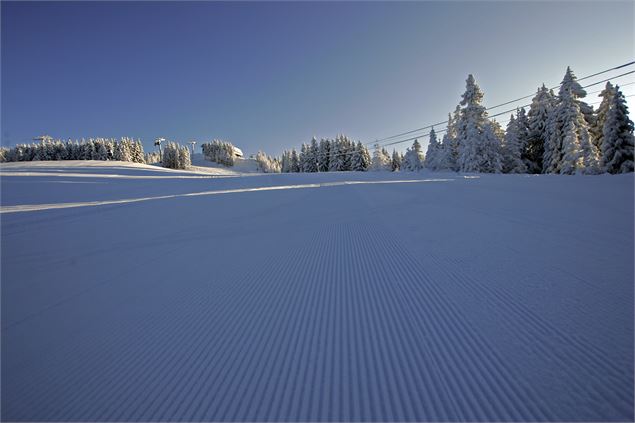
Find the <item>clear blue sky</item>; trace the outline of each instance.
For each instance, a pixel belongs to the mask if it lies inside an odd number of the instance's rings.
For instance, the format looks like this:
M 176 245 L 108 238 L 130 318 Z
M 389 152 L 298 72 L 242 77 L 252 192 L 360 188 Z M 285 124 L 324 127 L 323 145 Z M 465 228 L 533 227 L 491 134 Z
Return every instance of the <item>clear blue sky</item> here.
M 533 92 L 540 83 L 557 84 L 570 64 L 579 77 L 633 60 L 633 2 L 495 2 L 313 3 L 111 2 L 1 2 L 2 36 L 2 145 L 12 145 L 45 133 L 62 138 L 140 136 L 148 149 L 157 135 L 178 141 L 228 139 L 250 154 L 262 149 L 272 155 L 316 137 L 332 137 L 341 132 L 365 142 L 442 120 L 458 103 L 467 73 L 473 73 L 484 91 L 488 106 Z M 617 82 L 635 81 L 632 75 Z

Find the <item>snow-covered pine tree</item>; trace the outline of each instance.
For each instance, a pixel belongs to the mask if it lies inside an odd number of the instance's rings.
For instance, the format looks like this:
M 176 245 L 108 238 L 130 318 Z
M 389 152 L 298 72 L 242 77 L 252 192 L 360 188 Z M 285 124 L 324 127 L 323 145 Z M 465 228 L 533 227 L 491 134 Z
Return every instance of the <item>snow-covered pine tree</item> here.
M 400 154 L 394 149 L 393 150 L 391 160 L 391 168 L 392 172 L 399 171 L 401 167 L 402 158 Z
M 338 161 L 338 140 L 336 136 L 336 139 L 329 139 L 329 171 L 337 171 Z
M 331 153 L 329 165 L 331 171 L 346 171 L 350 170 L 350 155 L 351 157 L 349 141 L 346 137 L 342 135 L 338 135 L 335 139 L 331 145 Z
M 68 160 L 68 151 L 66 143 L 65 143 L 58 139 L 53 143 L 54 151 L 54 160 Z
M 569 134 L 569 141 L 574 140 L 569 133 L 569 119 L 574 119 L 577 121 L 580 114 L 586 123 L 587 120 L 582 112 L 581 107 L 583 103 L 578 99 L 586 96 L 586 92 L 577 81 L 573 71 L 568 67 L 561 83 L 552 113 L 550 113 L 547 125 L 548 138 L 545 144 L 545 150 L 543 158 L 543 168 L 545 173 L 560 173 L 562 161 L 564 157 L 564 139 Z M 567 173 L 577 162 L 571 155 L 575 149 L 569 145 L 568 147 L 569 155 L 567 158 Z M 574 113 L 573 102 L 577 107 L 577 113 Z M 584 103 L 584 108 L 588 111 L 589 106 Z M 580 144 L 577 136 L 576 143 Z M 575 125 L 576 129 L 578 124 Z
M 503 149 L 503 171 L 506 173 L 526 173 L 527 169 L 521 157 L 521 154 L 523 150 L 523 146 L 520 123 L 512 114 L 510 119 L 507 125 L 507 129 L 505 135 Z
M 330 147 L 330 143 L 328 139 L 324 139 L 322 138 L 319 143 L 317 160 L 318 162 L 318 172 L 328 172 L 329 170 Z
M 108 139 L 105 144 L 107 160 L 114 160 L 115 139 Z
M 163 150 L 162 161 L 162 166 L 167 168 L 178 169 L 187 169 L 191 165 L 190 156 L 190 151 L 187 146 L 183 146 L 173 142 L 168 142 L 165 146 Z M 128 140 L 130 144 L 133 141 Z
M 441 151 L 441 147 L 437 140 L 437 137 L 433 127 L 431 129 L 429 135 L 429 141 L 427 151 L 425 155 L 424 167 L 430 170 L 438 170 L 439 164 L 439 158 Z
M 448 134 L 452 142 L 447 145 L 451 147 L 451 153 L 452 155 L 451 160 L 454 164 L 453 170 L 458 170 L 459 141 L 458 136 L 458 126 L 460 121 L 461 113 L 461 106 L 457 105 L 453 113 L 449 113 L 448 116 L 447 130 L 446 134 Z
M 436 170 L 441 171 L 447 171 L 454 170 L 453 164 L 452 149 L 451 141 L 449 134 L 446 132 L 443 137 L 438 149 Z
M 553 110 L 555 99 L 552 91 L 546 88 L 544 84 L 537 90 L 536 96 L 534 96 L 527 116 L 529 129 L 527 141 L 522 155 L 528 172 L 533 174 L 543 172 L 543 157 L 545 154 L 545 147 L 548 137 L 547 127 L 549 116 Z
M 562 137 L 562 158 L 559 164 L 558 169 L 559 173 L 564 174 L 585 173 L 594 174 L 599 172 L 599 157 L 597 149 L 591 140 L 587 123 L 574 96 L 569 90 L 561 92 L 559 99 L 559 103 L 555 112 L 558 113 L 559 119 L 562 123 L 561 133 Z
M 125 137 L 122 142 L 126 144 L 128 152 L 129 152 L 129 160 L 127 161 L 134 162 L 135 154 L 134 148 L 135 150 L 133 139 L 131 138 Z
M 156 152 L 149 152 L 145 154 L 145 162 L 149 164 L 154 164 L 161 163 L 161 159 L 160 154 L 157 150 Z
M 368 171 L 370 164 L 370 156 L 368 151 L 366 147 L 362 143 L 358 141 L 355 145 L 353 153 L 351 159 L 351 171 Z
M 355 148 L 360 152 L 361 157 L 362 161 L 362 165 L 364 169 L 364 171 L 366 171 L 370 168 L 371 164 L 371 157 L 368 148 L 359 141 L 358 141 Z
M 178 151 L 178 169 L 187 169 L 191 164 L 191 160 L 190 151 L 187 146 L 179 146 Z M 138 154 L 143 154 L 143 151 L 138 149 L 141 147 L 137 143 L 133 143 L 135 154 L 133 157 L 135 163 L 141 163 L 143 155 L 139 158 Z
M 375 144 L 374 147 L 371 165 L 371 170 L 376 171 L 382 171 L 391 170 L 392 166 L 390 157 L 384 149 L 380 148 L 379 144 Z
M 408 171 L 420 171 L 423 167 L 423 163 L 425 158 L 421 150 L 421 146 L 417 139 L 415 139 L 412 147 L 408 149 L 402 161 L 401 169 Z
M 583 165 L 582 174 L 597 174 L 602 173 L 601 164 L 600 153 L 593 141 L 589 130 L 588 129 L 580 134 L 580 143 L 583 155 Z
M 305 172 L 318 172 L 318 159 L 319 149 L 317 139 L 313 137 L 310 144 L 308 145 L 307 154 L 306 168 Z
M 483 128 L 481 146 L 481 150 L 479 164 L 479 172 L 490 173 L 501 173 L 503 169 L 503 160 L 501 152 L 502 140 L 504 133 L 497 122 L 492 121 L 490 122 L 486 122 Z
M 361 151 L 357 150 L 357 148 L 354 149 L 351 159 L 351 170 L 354 171 L 364 171 L 366 170 L 363 165 L 363 160 L 361 156 Z
M 562 148 L 563 148 L 563 153 L 559 171 L 562 174 L 573 174 L 579 171 L 583 166 L 583 162 L 575 120 L 572 119 L 568 121 L 563 129 L 563 134 L 564 136 Z
M 162 162 L 162 166 L 168 168 L 179 169 L 178 156 L 178 148 L 176 144 L 172 142 L 168 142 L 163 149 Z M 123 143 L 118 144 L 122 145 Z
M 300 164 L 298 155 L 296 150 L 292 148 L 291 155 L 291 163 L 290 172 L 296 173 L 300 172 Z
M 233 166 L 235 162 L 235 154 L 236 148 L 229 142 L 216 139 L 208 143 L 203 143 L 201 147 L 203 154 L 207 160 L 226 166 Z
M 628 110 L 624 96 L 617 85 L 608 111 L 606 115 L 603 131 L 602 154 L 602 168 L 609 173 L 622 173 L 633 172 L 634 168 L 634 151 L 635 147 L 634 132 L 634 123 L 629 119 Z
M 581 100 L 581 99 L 586 97 L 586 92 L 579 83 L 574 73 L 568 66 L 560 88 L 559 95 L 564 91 L 569 91 L 577 102 L 581 112 L 589 128 L 593 127 L 595 122 L 595 115 L 592 106 Z
M 66 160 L 74 160 L 75 153 L 74 149 L 75 143 L 69 138 L 64 144 L 65 149 L 66 153 Z
M 86 141 L 81 143 L 82 147 L 82 151 L 81 160 L 92 160 L 92 159 L 94 155 L 95 148 L 94 141 L 91 137 Z M 126 161 L 130 161 L 128 160 L 121 159 L 119 160 Z
M 255 159 L 258 165 L 259 170 L 264 173 L 281 173 L 281 163 L 275 158 L 271 157 L 267 155 L 260 150 L 256 155 Z
M 470 74 L 466 81 L 466 91 L 462 96 L 461 105 L 463 106 L 456 126 L 458 146 L 458 168 L 464 172 L 479 172 L 484 138 L 483 131 L 486 124 L 488 122 L 486 108 L 482 105 L 483 93 L 475 81 L 473 75 Z
M 289 151 L 288 150 L 284 150 L 281 157 L 281 172 L 284 173 L 289 173 L 291 170 L 291 156 Z
M 528 142 L 529 136 L 529 122 L 527 113 L 524 107 L 520 107 L 522 108 L 517 109 L 516 120 L 517 121 L 519 137 L 522 148 L 521 153 L 521 157 L 525 150 Z M 501 137 L 504 138 L 504 132 L 501 127 Z M 525 160 L 524 156 L 522 160 Z
M 458 125 L 460 117 L 460 106 L 457 105 L 454 114 L 448 114 L 448 123 L 446 133 L 442 139 L 440 157 L 438 163 L 438 168 L 443 170 L 458 171 L 459 169 L 459 164 L 458 160 L 459 154 Z
M 341 157 L 343 165 L 342 166 L 342 170 L 347 171 L 351 171 L 351 161 L 355 146 L 353 142 L 347 136 L 341 135 L 342 139 L 342 149 L 340 157 Z
M 132 157 L 132 161 L 136 163 L 145 163 L 144 152 L 142 143 L 140 139 L 135 140 L 137 141 L 132 141 L 133 151 Z M 191 158 L 187 160 L 190 162 L 186 165 L 188 166 L 192 165 L 191 164 Z M 188 158 L 190 157 L 188 153 Z
M 310 146 L 305 143 L 303 143 L 300 150 L 299 159 L 300 172 L 308 172 L 309 165 L 308 163 L 310 159 L 309 158 L 309 147 Z
M 559 173 L 560 167 L 560 163 L 562 159 L 562 144 L 564 136 L 564 126 L 565 124 L 562 119 L 562 113 L 559 106 L 560 102 L 557 98 L 554 107 L 549 115 L 545 132 L 547 137 L 544 144 L 543 163 L 543 173 L 550 174 Z
M 44 147 L 44 142 L 41 142 L 36 145 L 34 145 L 33 149 L 32 160 L 35 161 L 43 161 L 47 160 L 45 146 Z M 28 146 L 25 146 L 25 155 L 24 153 L 20 155 L 22 160 L 28 160 L 29 154 L 27 153 L 29 149 Z
M 115 146 L 114 157 L 115 160 L 128 162 L 131 161 L 131 155 L 129 146 L 123 137 L 117 142 Z
M 609 82 L 607 82 L 603 91 L 599 95 L 602 99 L 602 100 L 596 112 L 594 125 L 590 129 L 594 142 L 601 154 L 603 150 L 602 143 L 603 145 L 603 132 L 607 114 L 610 108 L 615 92 L 615 87 Z
M 576 167 L 576 172 L 591 173 L 597 173 L 599 169 L 599 154 L 596 146 L 589 132 L 589 127 L 594 126 L 595 118 L 592 107 L 579 99 L 586 97 L 586 92 L 577 81 L 573 71 L 568 67 L 560 87 L 557 99 L 553 111 L 550 115 L 547 127 L 549 137 L 545 147 L 545 154 L 543 158 L 543 167 L 547 173 L 560 173 L 565 150 L 564 141 L 566 137 L 571 141 L 569 120 L 573 119 L 581 156 L 583 160 L 581 167 Z M 570 145 L 566 148 L 568 152 L 566 169 L 567 173 L 571 171 L 572 166 L 577 165 L 578 161 L 574 160 L 571 155 L 574 150 Z M 581 116 L 582 121 L 578 120 Z
M 106 148 L 105 141 L 104 139 L 99 139 L 95 140 L 95 149 L 93 152 L 92 160 L 108 160 L 108 153 Z

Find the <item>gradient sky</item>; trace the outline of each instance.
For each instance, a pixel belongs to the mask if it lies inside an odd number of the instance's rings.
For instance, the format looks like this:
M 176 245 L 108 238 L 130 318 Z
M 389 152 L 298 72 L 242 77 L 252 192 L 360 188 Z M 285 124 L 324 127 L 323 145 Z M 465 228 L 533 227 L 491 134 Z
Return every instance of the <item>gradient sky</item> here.
M 460 99 L 467 74 L 472 72 L 485 93 L 485 105 L 492 105 L 534 92 L 540 83 L 559 84 L 568 64 L 579 77 L 634 60 L 634 2 L 383 2 L 377 3 L 285 2 L 267 3 L 235 2 L 103 2 L 4 2 L 0 3 L 2 60 L 1 93 L 2 146 L 31 141 L 34 136 L 46 133 L 56 138 L 107 137 L 130 136 L 143 139 L 147 151 L 159 135 L 176 141 L 228 139 L 249 154 L 261 149 L 273 155 L 313 137 L 332 137 L 342 132 L 363 143 L 443 120 Z M 634 74 L 615 81 L 623 83 L 635 81 Z M 633 85 L 624 88 L 625 95 L 635 93 Z

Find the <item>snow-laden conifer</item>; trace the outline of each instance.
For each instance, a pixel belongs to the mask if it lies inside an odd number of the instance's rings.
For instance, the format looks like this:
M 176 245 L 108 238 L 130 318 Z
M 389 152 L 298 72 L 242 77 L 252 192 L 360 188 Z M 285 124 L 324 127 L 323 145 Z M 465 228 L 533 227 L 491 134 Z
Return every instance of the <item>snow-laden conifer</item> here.
M 602 155 L 602 166 L 604 170 L 610 173 L 622 173 L 633 172 L 634 168 L 634 150 L 635 146 L 633 122 L 630 120 L 624 96 L 616 85 L 614 94 L 607 112 L 603 130 Z
M 522 152 L 524 147 L 522 137 L 522 128 L 518 118 L 517 120 L 513 114 L 512 115 L 507 125 L 502 152 L 503 150 L 503 171 L 506 173 L 526 173 L 527 169 L 526 166 L 521 157 Z
M 413 144 L 411 148 L 409 148 L 403 158 L 401 165 L 401 170 L 410 171 L 420 171 L 423 167 L 423 163 L 425 159 L 423 154 L 421 150 L 421 146 L 419 142 L 415 139 Z
M 388 171 L 392 169 L 392 163 L 391 158 L 385 149 L 380 148 L 379 144 L 375 144 L 372 159 L 371 169 L 374 171 Z
M 466 90 L 462 96 L 461 104 L 463 107 L 457 122 L 456 127 L 458 146 L 458 168 L 464 172 L 479 172 L 484 138 L 483 137 L 483 130 L 488 121 L 486 109 L 482 104 L 483 97 L 483 93 L 480 88 L 476 83 L 474 77 L 470 74 L 466 81 Z
M 547 129 L 549 117 L 553 110 L 555 99 L 552 91 L 546 88 L 544 84 L 537 90 L 536 94 L 533 98 L 527 116 L 529 131 L 523 154 L 523 158 L 526 166 L 529 173 L 539 173 L 543 172 L 543 158 L 545 154 L 545 146 L 548 139 L 548 133 Z
M 612 104 L 612 101 L 615 94 L 615 87 L 609 82 L 607 82 L 603 91 L 599 95 L 602 99 L 602 100 L 596 112 L 594 125 L 590 128 L 593 138 L 593 140 L 600 152 L 604 151 L 602 149 L 604 124 L 605 124 L 607 115 Z
M 439 160 L 441 151 L 441 147 L 437 140 L 437 137 L 433 127 L 431 128 L 429 136 L 429 141 L 427 150 L 425 156 L 424 167 L 430 170 L 437 170 L 439 166 Z
M 391 169 L 393 172 L 398 171 L 400 170 L 402 161 L 402 155 L 394 149 L 393 150 L 391 158 Z

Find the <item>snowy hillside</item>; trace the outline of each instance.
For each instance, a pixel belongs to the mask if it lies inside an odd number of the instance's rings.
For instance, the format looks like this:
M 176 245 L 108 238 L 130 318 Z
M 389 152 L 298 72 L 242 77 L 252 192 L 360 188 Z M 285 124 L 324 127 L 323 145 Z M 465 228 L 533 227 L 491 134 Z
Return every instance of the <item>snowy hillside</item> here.
M 209 174 L 111 162 L 36 162 L 1 164 L 2 330 L 2 420 L 149 421 L 633 421 L 633 215 L 634 174 L 589 176 L 530 175 L 486 175 L 465 177 L 454 173 L 349 172 L 247 175 L 241 167 Z
M 255 159 L 250 159 L 236 158 L 234 166 L 228 167 L 209 161 L 201 154 L 194 154 L 192 157 L 192 169 L 204 172 L 217 172 L 220 174 L 228 174 L 251 173 L 259 173 Z

